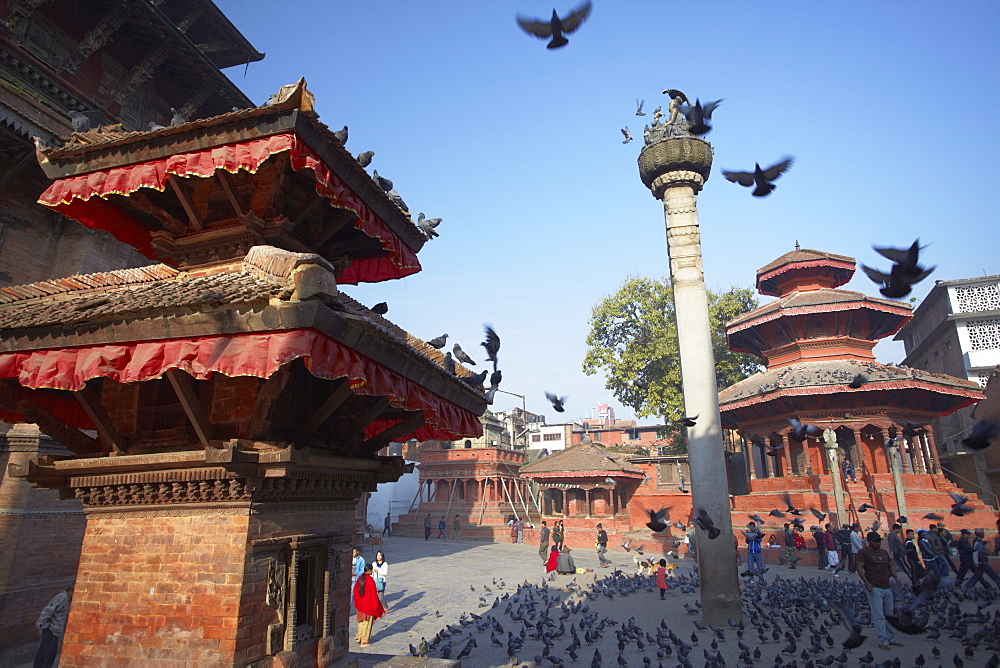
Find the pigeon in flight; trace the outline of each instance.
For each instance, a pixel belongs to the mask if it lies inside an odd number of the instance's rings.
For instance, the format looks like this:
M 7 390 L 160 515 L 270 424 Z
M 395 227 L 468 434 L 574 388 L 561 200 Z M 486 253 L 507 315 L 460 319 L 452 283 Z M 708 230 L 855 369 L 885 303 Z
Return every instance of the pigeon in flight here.
M 823 430 L 814 425 L 805 424 L 793 418 L 789 418 L 788 420 L 792 428 L 790 435 L 792 439 L 799 442 L 803 442 L 809 437 L 818 437 L 822 436 Z
M 965 515 L 974 511 L 974 509 L 964 505 L 969 501 L 969 497 L 950 492 L 949 493 L 954 502 L 951 508 L 950 514 L 960 517 Z
M 923 519 L 936 520 L 941 520 L 945 518 L 941 515 L 933 512 L 927 514 L 923 516 Z
M 757 523 L 757 525 L 762 527 L 765 523 L 764 519 L 760 517 L 761 516 L 754 514 L 748 515 L 748 517 L 752 520 Z
M 543 39 L 551 39 L 547 46 L 548 50 L 565 46 L 568 42 L 565 35 L 575 32 L 588 16 L 592 7 L 589 0 L 573 11 L 566 18 L 560 18 L 554 8 L 550 20 L 546 22 L 540 19 L 529 19 L 519 15 L 516 19 L 519 26 L 528 34 Z
M 697 415 L 692 417 L 683 416 L 672 423 L 676 424 L 676 425 L 690 428 L 696 426 L 696 421 L 699 416 Z
M 635 115 L 638 116 L 644 116 L 646 115 L 643 110 L 644 100 L 637 99 L 636 102 L 637 107 Z
M 366 151 L 359 154 L 356 159 L 360 166 L 364 168 L 370 165 L 374 156 L 375 152 L 373 151 Z
M 697 526 L 708 533 L 709 539 L 714 539 L 721 535 L 721 530 L 716 527 L 712 519 L 704 509 L 699 508 L 695 517 L 694 520 Z
M 388 306 L 386 302 L 381 302 L 371 307 L 371 311 L 379 315 L 385 315 L 388 310 Z
M 662 508 L 658 510 L 648 510 L 650 521 L 646 525 L 649 529 L 655 533 L 662 532 L 668 528 L 667 520 L 668 508 Z
M 170 126 L 177 126 L 186 123 L 187 119 L 177 110 L 174 108 L 172 106 L 170 110 L 172 115 L 170 123 Z
M 786 512 L 797 516 L 801 514 L 801 510 L 796 508 L 793 504 L 789 495 L 787 493 L 783 495 L 783 500 L 787 507 Z
M 83 133 L 88 132 L 91 128 L 91 120 L 83 113 L 76 110 L 71 110 L 68 114 L 72 122 L 73 132 L 78 132 Z
M 558 412 L 564 412 L 564 405 L 568 397 L 559 397 L 547 391 L 545 393 L 546 398 L 552 405 L 554 410 Z
M 874 282 L 883 286 L 880 290 L 881 294 L 889 298 L 898 299 L 906 296 L 912 290 L 911 286 L 926 278 L 936 268 L 933 266 L 925 269 L 918 264 L 920 248 L 918 238 L 908 249 L 900 249 L 888 247 L 872 247 L 876 252 L 893 262 L 888 274 L 862 264 L 862 271 Z
M 832 605 L 836 610 L 843 624 L 851 634 L 842 644 L 845 649 L 853 649 L 861 645 L 866 638 L 861 632 L 861 626 L 853 612 L 846 606 L 836 601 L 832 601 Z
M 620 129 L 622 133 L 625 138 L 622 143 L 626 144 L 632 141 L 633 138 L 628 127 Z
M 464 363 L 472 365 L 476 365 L 476 362 L 469 356 L 465 352 L 458 343 L 455 343 L 453 347 L 453 351 L 455 359 Z
M 496 373 L 498 361 L 497 354 L 500 347 L 500 339 L 491 325 L 484 325 L 485 337 L 485 341 L 480 344 L 486 349 L 487 355 L 487 361 L 492 361 L 494 370 Z
M 430 240 L 435 237 L 438 237 L 439 235 L 435 228 L 442 222 L 442 218 L 437 218 L 429 219 L 425 218 L 424 213 L 420 212 L 418 215 L 417 225 L 427 240 Z
M 789 169 L 795 160 L 791 156 L 786 158 L 764 169 L 760 168 L 759 163 L 755 163 L 755 168 L 753 172 L 722 171 L 724 178 L 731 182 L 737 183 L 745 187 L 757 186 L 751 195 L 758 197 L 764 197 L 770 194 L 776 187 L 773 182 Z
M 722 103 L 722 99 L 709 102 L 702 105 L 696 97 L 696 101 L 694 105 L 680 105 L 679 110 L 692 125 L 689 129 L 689 132 L 694 135 L 699 136 L 706 134 L 711 131 L 712 127 L 709 123 L 712 112 Z
M 896 423 L 903 428 L 902 432 L 904 436 L 911 439 L 919 435 L 920 431 L 930 423 L 914 423 L 906 421 Z
M 974 425 L 969 436 L 961 441 L 964 445 L 975 450 L 983 450 L 991 444 L 991 440 L 1000 436 L 1000 423 L 987 420 L 981 420 Z
M 427 341 L 428 345 L 434 348 L 439 350 L 444 347 L 445 344 L 449 335 L 446 333 L 442 335 Z

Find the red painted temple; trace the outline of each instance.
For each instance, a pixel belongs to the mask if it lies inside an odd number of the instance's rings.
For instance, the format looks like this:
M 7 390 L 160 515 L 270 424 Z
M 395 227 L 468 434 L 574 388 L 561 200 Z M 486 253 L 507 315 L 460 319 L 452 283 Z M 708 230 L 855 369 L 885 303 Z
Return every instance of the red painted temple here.
M 314 113 L 303 81 L 283 89 L 274 103 L 148 132 L 77 133 L 66 146 L 37 153 L 44 171 L 53 181 L 40 203 L 90 227 L 108 231 L 160 263 L 140 268 L 77 276 L 0 289 L 0 420 L 33 423 L 66 446 L 73 455 L 40 457 L 10 471 L 14 475 L 82 502 L 87 518 L 80 563 L 60 664 L 71 666 L 171 663 L 197 665 L 341 665 L 347 662 L 351 544 L 358 496 L 402 475 L 404 459 L 375 454 L 392 441 L 478 437 L 486 397 L 443 369 L 441 354 L 340 292 L 339 285 L 395 279 L 421 270 L 416 255 L 425 240 L 408 216 L 389 199 Z
M 724 428 L 738 429 L 749 470 L 750 494 L 734 497 L 734 527 L 743 527 L 750 512 L 766 517 L 769 509 L 784 509 L 781 496 L 789 494 L 795 506 L 837 514 L 831 471 L 838 476 L 843 458 L 851 458 L 857 471 L 857 482 L 846 481 L 844 505 L 847 516 L 838 519 L 870 525 L 877 516 L 885 528 L 901 515 L 885 442 L 893 436 L 902 436 L 901 423 L 923 424 L 984 398 L 979 386 L 966 380 L 875 361 L 873 349 L 877 341 L 896 332 L 911 316 L 910 305 L 837 288 L 850 281 L 856 263 L 853 258 L 807 249 L 795 249 L 758 270 L 756 284 L 760 293 L 778 298 L 726 324 L 730 349 L 759 354 L 767 369 L 720 392 L 720 406 Z M 947 513 L 952 503 L 948 493 L 960 491 L 940 473 L 932 430 L 923 428 L 914 435 L 897 439 L 901 464 L 902 495 L 911 525 L 922 526 L 921 517 L 930 511 Z M 803 443 L 790 438 L 790 417 L 835 432 L 837 446 L 827 453 L 822 438 L 807 438 Z M 994 519 L 981 512 L 961 517 L 949 516 L 949 527 L 993 527 Z M 857 513 L 863 502 L 876 509 L 863 514 Z M 979 511 L 987 508 L 976 498 L 970 503 Z M 766 452 L 780 447 L 775 458 Z M 773 520 L 776 528 L 786 520 Z

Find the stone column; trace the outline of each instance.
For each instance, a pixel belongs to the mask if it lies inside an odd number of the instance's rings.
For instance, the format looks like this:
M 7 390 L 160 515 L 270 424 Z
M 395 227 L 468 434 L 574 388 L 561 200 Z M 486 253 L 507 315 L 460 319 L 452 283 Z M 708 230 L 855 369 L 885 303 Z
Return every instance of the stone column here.
M 685 415 L 699 416 L 695 426 L 687 428 L 693 513 L 705 510 L 722 533 L 718 540 L 708 540 L 706 533 L 699 529 L 698 549 L 703 617 L 707 621 L 721 626 L 728 618 L 741 621 L 743 615 L 734 552 L 728 483 L 719 472 L 726 470 L 706 288 L 704 281 L 696 195 L 710 174 L 712 155 L 709 143 L 695 137 L 679 136 L 648 143 L 639 157 L 640 176 L 655 197 L 664 203 L 668 252 L 676 318 Z
M 828 427 L 823 433 L 823 437 L 827 454 L 827 459 L 833 484 L 835 502 L 838 516 L 837 524 L 843 524 L 846 520 L 846 516 L 844 495 L 844 491 L 841 479 L 841 465 L 836 433 L 833 429 Z
M 899 443 L 897 439 L 887 439 L 885 441 L 885 448 L 890 470 L 893 476 L 894 493 L 897 505 L 897 517 L 901 515 L 908 517 L 908 512 L 906 506 L 905 494 L 901 476 L 901 469 Z

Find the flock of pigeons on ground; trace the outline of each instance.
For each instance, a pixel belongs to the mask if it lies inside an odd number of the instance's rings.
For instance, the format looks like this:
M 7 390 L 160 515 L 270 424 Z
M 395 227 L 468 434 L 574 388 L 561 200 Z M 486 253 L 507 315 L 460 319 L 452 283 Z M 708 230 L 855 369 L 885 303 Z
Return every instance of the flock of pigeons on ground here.
M 707 667 L 772 665 L 779 668 L 858 665 L 868 667 L 894 668 L 905 665 L 899 657 L 876 659 L 869 649 L 860 654 L 868 637 L 862 631 L 871 622 L 861 581 L 818 578 L 756 578 L 742 587 L 741 598 L 745 621 L 729 621 L 725 628 L 699 622 L 700 602 L 682 604 L 692 624 L 674 623 L 673 628 L 664 618 L 655 626 L 643 628 L 634 616 L 623 622 L 597 612 L 600 599 L 635 597 L 632 607 L 654 608 L 657 604 L 655 578 L 645 574 L 628 575 L 617 570 L 584 586 L 575 577 L 563 587 L 554 586 L 555 573 L 538 585 L 524 581 L 514 592 L 494 593 L 505 588 L 502 579 L 481 588 L 495 599 L 481 594 L 479 608 L 489 608 L 482 614 L 462 613 L 457 624 L 447 624 L 432 638 L 409 648 L 413 656 L 478 661 L 473 653 L 482 642 L 505 650 L 509 665 L 591 666 L 674 666 L 691 668 L 698 663 Z M 908 586 L 896 581 L 893 586 L 897 614 L 887 619 L 900 633 L 932 642 L 927 656 L 919 653 L 911 664 L 919 667 L 944 660 L 959 668 L 968 665 L 1000 666 L 1000 608 L 990 608 L 1000 600 L 995 590 L 979 589 L 967 593 L 950 587 L 950 581 L 930 577 Z M 700 585 L 697 570 L 687 574 L 669 574 L 668 605 L 676 606 L 682 596 L 696 593 Z M 608 651 L 613 636 L 616 650 Z M 489 660 L 480 653 L 479 661 Z

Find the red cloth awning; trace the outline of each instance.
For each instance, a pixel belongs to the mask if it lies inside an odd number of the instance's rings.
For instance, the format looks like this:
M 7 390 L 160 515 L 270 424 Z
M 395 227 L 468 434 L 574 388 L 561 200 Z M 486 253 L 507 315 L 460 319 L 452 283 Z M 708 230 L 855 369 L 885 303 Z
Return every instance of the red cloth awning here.
M 482 435 L 482 424 L 477 416 L 352 349 L 313 330 L 288 331 L 227 335 L 0 354 L 0 379 L 14 379 L 29 392 L 33 401 L 72 426 L 82 429 L 94 429 L 93 424 L 73 397 L 52 390 L 76 391 L 82 389 L 89 379 L 106 378 L 122 383 L 139 382 L 160 378 L 166 370 L 179 369 L 198 379 L 208 379 L 214 373 L 235 376 L 270 377 L 281 366 L 301 357 L 313 376 L 326 379 L 349 378 L 354 393 L 372 396 L 386 396 L 393 407 L 423 411 L 426 424 L 409 435 L 401 436 L 396 440 L 454 440 Z M 379 420 L 367 426 L 366 437 L 372 436 L 393 425 L 393 421 Z M 26 422 L 25 417 L 0 410 L 0 418 L 8 422 Z
M 278 153 L 289 151 L 290 166 L 297 171 L 310 169 L 315 179 L 317 193 L 329 200 L 332 206 L 350 210 L 358 217 L 354 226 L 370 237 L 378 239 L 387 256 L 354 259 L 337 281 L 343 284 L 355 284 L 400 278 L 418 272 L 421 268 L 415 253 L 376 215 L 363 202 L 295 133 L 285 133 L 243 142 L 174 155 L 152 161 L 64 178 L 53 182 L 37 201 L 91 228 L 106 230 L 152 259 L 162 260 L 152 249 L 150 230 L 106 199 L 112 195 L 126 196 L 145 187 L 163 192 L 170 176 L 208 178 L 221 169 L 233 173 L 242 169 L 254 174 L 266 160 Z

